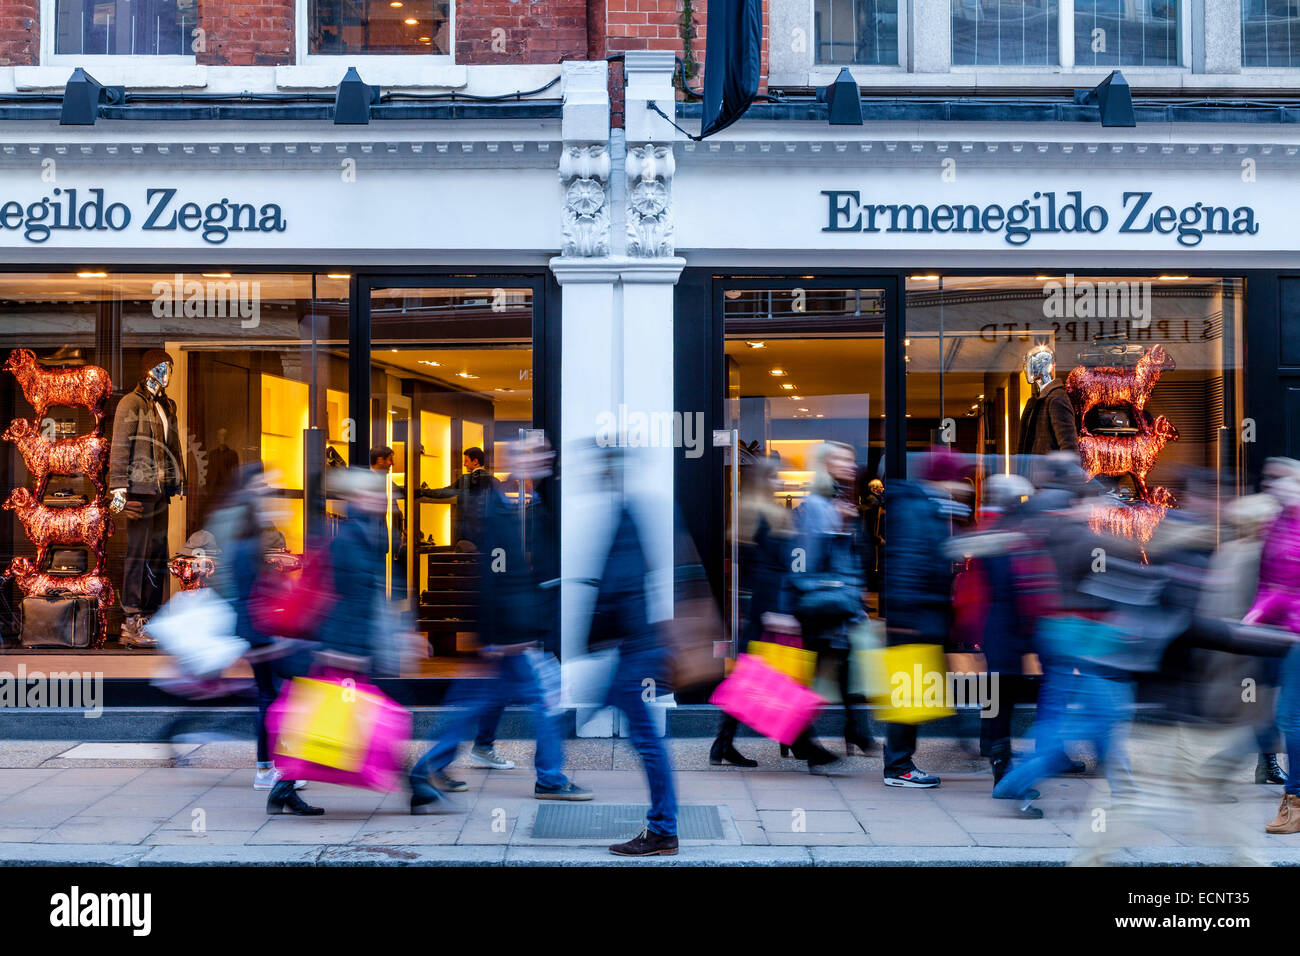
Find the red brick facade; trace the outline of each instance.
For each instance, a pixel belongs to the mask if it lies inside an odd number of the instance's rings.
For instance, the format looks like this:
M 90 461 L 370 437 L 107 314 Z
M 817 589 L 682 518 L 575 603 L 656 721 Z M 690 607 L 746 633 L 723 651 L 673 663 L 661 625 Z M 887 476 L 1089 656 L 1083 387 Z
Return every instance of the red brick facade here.
M 556 64 L 563 58 L 599 58 L 631 50 L 670 49 L 694 64 L 689 84 L 698 89 L 701 82 L 706 39 L 706 0 L 456 0 L 456 62 L 464 64 Z M 203 47 L 194 51 L 198 63 L 216 66 L 287 65 L 294 63 L 295 0 L 197 0 Z M 39 63 L 40 0 L 0 0 L 0 65 L 34 65 Z M 611 86 L 621 105 L 621 70 L 614 69 Z M 683 3 L 692 4 L 689 26 L 683 22 Z M 765 37 L 768 23 L 768 2 L 763 3 Z M 767 49 L 763 51 L 764 89 L 766 84 Z
M 516 0 L 460 0 L 455 8 L 456 62 L 466 64 L 556 64 L 563 58 L 582 59 L 588 56 L 588 9 L 586 0 Z
M 294 33 L 295 11 L 294 0 L 198 0 L 199 26 L 203 31 L 203 50 L 195 50 L 197 63 L 218 66 L 287 65 L 294 63 Z
M 0 0 L 0 65 L 33 65 L 39 62 L 40 29 L 39 18 L 40 0 Z

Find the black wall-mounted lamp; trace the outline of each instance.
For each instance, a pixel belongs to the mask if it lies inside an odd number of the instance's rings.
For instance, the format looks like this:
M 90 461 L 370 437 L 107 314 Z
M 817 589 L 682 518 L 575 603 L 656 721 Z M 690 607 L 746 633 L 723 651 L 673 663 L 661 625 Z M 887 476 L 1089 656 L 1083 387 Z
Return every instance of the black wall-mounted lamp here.
M 848 68 L 842 68 L 835 80 L 830 86 L 817 88 L 817 102 L 827 102 L 829 109 L 829 125 L 863 125 L 863 119 L 859 87 Z
M 370 107 L 379 103 L 381 89 L 367 85 L 362 81 L 355 67 L 349 67 L 344 77 L 337 88 L 333 121 L 334 125 L 368 125 L 370 118 Z
M 83 68 L 77 67 L 66 84 L 61 110 L 60 125 L 95 125 L 100 105 L 121 104 L 125 97 L 125 86 L 105 86 L 86 73 Z
M 1074 103 L 1082 105 L 1098 105 L 1102 127 L 1137 127 L 1136 119 L 1129 85 L 1119 70 L 1115 70 L 1093 90 L 1074 90 Z

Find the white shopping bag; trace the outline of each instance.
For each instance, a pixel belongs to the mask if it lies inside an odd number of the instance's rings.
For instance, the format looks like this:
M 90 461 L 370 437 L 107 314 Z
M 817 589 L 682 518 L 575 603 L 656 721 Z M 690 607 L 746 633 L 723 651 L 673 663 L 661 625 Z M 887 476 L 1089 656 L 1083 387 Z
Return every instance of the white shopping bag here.
M 156 638 L 163 651 L 174 658 L 181 673 L 188 677 L 198 679 L 218 676 L 250 649 L 248 643 L 235 635 L 236 614 L 230 605 L 210 588 L 201 588 L 196 590 L 179 592 L 149 620 L 146 626 L 147 633 Z
M 616 648 L 582 655 L 564 662 L 564 700 L 567 706 L 603 708 L 618 663 L 619 655 Z

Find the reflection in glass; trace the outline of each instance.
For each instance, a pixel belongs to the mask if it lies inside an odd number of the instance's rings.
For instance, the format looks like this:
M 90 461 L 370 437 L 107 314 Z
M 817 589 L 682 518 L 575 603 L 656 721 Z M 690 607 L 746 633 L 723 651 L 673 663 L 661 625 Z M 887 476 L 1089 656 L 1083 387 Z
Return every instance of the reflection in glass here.
M 1300 7 L 1291 0 L 1241 0 L 1242 34 L 1242 65 L 1246 67 L 1266 67 L 1283 68 L 1300 66 Z
M 1180 64 L 1180 30 L 1181 22 L 1178 0 L 1142 0 L 1138 4 L 1121 0 L 1075 0 L 1075 61 L 1078 66 L 1175 66 Z
M 372 55 L 407 54 L 450 54 L 449 0 L 309 0 L 309 53 L 323 55 L 367 54 Z
M 1036 66 L 1059 64 L 1058 3 L 1052 0 L 952 0 L 952 62 L 957 65 Z
M 898 0 L 816 0 L 814 11 L 815 63 L 826 64 L 896 65 L 899 61 L 898 40 Z
M 58 0 L 55 11 L 55 54 L 92 55 L 193 55 L 191 32 L 199 25 L 194 0 Z

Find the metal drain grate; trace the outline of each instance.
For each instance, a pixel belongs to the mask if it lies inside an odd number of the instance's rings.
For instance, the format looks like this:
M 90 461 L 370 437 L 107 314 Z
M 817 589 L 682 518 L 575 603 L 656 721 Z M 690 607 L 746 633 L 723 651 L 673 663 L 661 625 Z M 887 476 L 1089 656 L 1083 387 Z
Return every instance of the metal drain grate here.
M 531 836 L 535 838 L 566 839 L 618 840 L 629 839 L 641 832 L 649 806 L 645 805 L 574 803 L 543 803 L 539 808 Z M 719 840 L 723 838 L 722 824 L 717 805 L 686 805 L 678 807 L 678 837 L 687 840 Z

